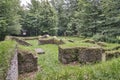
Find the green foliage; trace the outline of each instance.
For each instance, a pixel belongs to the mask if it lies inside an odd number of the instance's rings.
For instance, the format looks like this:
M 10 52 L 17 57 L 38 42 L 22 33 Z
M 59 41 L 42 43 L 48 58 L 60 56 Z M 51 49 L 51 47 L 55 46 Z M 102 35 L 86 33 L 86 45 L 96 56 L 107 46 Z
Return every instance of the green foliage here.
M 114 37 L 104 36 L 106 35 L 104 35 L 97 34 L 93 36 L 93 38 L 95 41 L 99 41 L 112 43 L 120 43 L 120 40 Z
M 4 39 L 4 38 L 6 34 L 19 34 L 20 32 L 20 28 L 21 30 L 20 26 L 21 27 L 19 23 L 19 18 L 21 17 L 17 14 L 19 7 L 19 1 L 17 0 L 9 0 L 11 1 L 5 0 L 4 1 L 2 0 L 0 2 L 0 40 Z
M 75 35 L 80 36 L 91 37 L 97 34 L 99 34 L 104 35 L 104 36 L 109 38 L 110 37 L 113 39 L 117 39 L 117 38 L 120 34 L 120 30 L 119 26 L 120 20 L 120 12 L 119 8 L 120 4 L 119 0 L 108 0 L 110 1 L 104 0 L 53 0 L 47 1 L 49 0 L 43 1 L 45 0 L 40 1 L 36 0 L 31 0 L 31 4 L 28 4 L 26 10 L 24 7 L 20 7 L 19 4 L 20 4 L 18 0 L 14 0 L 8 1 L 9 0 L 5 0 L 0 2 L 0 39 L 3 39 L 6 34 L 18 34 L 20 31 L 20 25 L 21 23 L 22 27 L 22 30 L 27 30 L 27 35 L 33 36 L 36 35 L 41 35 L 45 34 L 56 35 L 72 36 Z M 111 40 L 107 42 L 116 42 L 116 40 Z M 20 18 L 20 24 L 19 25 L 19 20 Z M 20 17 L 20 16 L 18 15 L 21 15 L 21 20 Z
M 24 10 L 22 11 L 26 13 L 23 15 L 23 19 L 21 22 L 23 29 L 26 29 L 29 35 L 35 35 L 47 33 L 54 35 L 57 33 L 58 35 L 71 36 L 75 35 L 79 36 L 92 37 L 97 34 L 105 35 L 103 36 L 105 37 L 112 37 L 110 38 L 115 39 L 120 35 L 120 31 L 119 24 L 120 20 L 119 1 L 117 0 L 108 0 L 110 1 L 104 0 L 94 0 L 90 1 L 86 0 L 51 0 L 50 2 L 48 1 L 41 1 L 41 2 L 34 0 L 32 0 L 32 4 L 31 4 L 28 6 L 29 10 Z M 106 41 L 111 42 L 116 42 L 116 40 L 108 40 L 110 39 L 106 40 Z M 101 41 L 105 41 L 105 40 L 103 40 Z M 101 38 L 103 38 L 102 36 Z
M 31 3 L 33 3 L 28 6 L 29 8 L 29 10 L 24 11 L 23 9 L 24 14 L 22 14 L 22 18 L 23 18 L 21 21 L 21 23 L 23 27 L 23 29 L 27 30 L 29 36 L 30 35 L 38 35 L 47 33 L 51 35 L 56 35 L 57 31 L 57 18 L 56 11 L 54 9 L 50 4 L 50 3 L 46 1 L 42 1 L 40 2 L 36 0 L 32 0 Z

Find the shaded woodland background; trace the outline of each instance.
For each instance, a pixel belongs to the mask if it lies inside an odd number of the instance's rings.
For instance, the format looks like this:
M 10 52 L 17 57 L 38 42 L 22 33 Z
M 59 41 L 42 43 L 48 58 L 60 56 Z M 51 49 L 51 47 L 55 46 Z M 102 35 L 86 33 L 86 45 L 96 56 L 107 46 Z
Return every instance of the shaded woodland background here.
M 119 37 L 120 33 L 120 1 L 118 0 L 49 0 L 51 1 L 45 0 L 38 1 L 36 0 L 31 0 L 31 4 L 29 4 L 25 7 L 26 6 L 20 6 L 20 1 L 18 0 L 0 0 L 0 40 L 4 40 L 4 39 L 6 35 L 22 35 L 23 30 L 24 31 L 28 34 L 25 36 L 36 36 L 46 34 L 60 36 L 76 36 L 91 37 L 95 40 L 98 41 L 102 41 L 116 43 L 120 43 Z

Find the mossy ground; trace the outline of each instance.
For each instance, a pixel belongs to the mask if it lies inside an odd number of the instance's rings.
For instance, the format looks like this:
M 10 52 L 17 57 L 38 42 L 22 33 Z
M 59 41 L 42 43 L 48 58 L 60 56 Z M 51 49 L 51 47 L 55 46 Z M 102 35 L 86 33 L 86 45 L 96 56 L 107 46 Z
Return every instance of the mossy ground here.
M 36 40 L 29 40 L 27 41 L 33 45 L 34 46 L 29 47 L 25 47 L 29 50 L 34 50 L 36 48 L 41 48 L 45 50 L 45 54 L 39 55 L 38 56 L 38 64 L 40 68 L 41 69 L 37 72 L 36 77 L 34 80 L 119 80 L 120 78 L 120 65 L 119 61 L 120 63 L 120 58 L 110 60 L 110 61 L 103 62 L 92 65 L 85 65 L 81 66 L 81 64 L 73 64 L 63 65 L 63 64 L 59 62 L 58 57 L 58 47 L 59 46 L 50 44 L 42 45 L 38 45 L 38 41 Z M 73 47 L 78 45 L 79 46 L 96 46 L 96 44 L 84 43 L 81 41 L 83 40 L 82 38 L 72 37 L 59 37 L 64 40 L 65 40 L 67 44 L 61 45 L 66 48 L 67 47 Z M 119 45 L 120 44 L 108 44 L 107 42 L 107 46 L 103 48 L 107 49 L 111 49 Z M 68 42 L 67 40 L 69 39 L 74 40 L 74 43 Z M 25 78 L 25 80 L 30 80 L 30 78 Z M 25 49 L 24 46 L 23 48 Z

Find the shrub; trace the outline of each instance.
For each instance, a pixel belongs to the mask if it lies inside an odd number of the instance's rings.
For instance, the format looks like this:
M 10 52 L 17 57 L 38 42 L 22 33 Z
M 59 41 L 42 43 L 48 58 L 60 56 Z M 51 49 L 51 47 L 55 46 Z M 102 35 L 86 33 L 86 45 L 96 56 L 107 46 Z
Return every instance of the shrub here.
M 95 41 L 99 41 L 111 43 L 120 43 L 120 40 L 114 37 L 103 35 L 97 34 L 93 36 L 93 38 Z

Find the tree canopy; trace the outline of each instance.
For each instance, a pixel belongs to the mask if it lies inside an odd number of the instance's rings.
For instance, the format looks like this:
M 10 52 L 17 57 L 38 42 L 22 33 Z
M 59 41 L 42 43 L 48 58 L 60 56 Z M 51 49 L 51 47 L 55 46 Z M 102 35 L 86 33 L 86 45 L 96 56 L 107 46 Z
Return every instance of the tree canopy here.
M 97 40 L 107 41 L 111 41 L 116 42 L 117 37 L 120 36 L 120 25 L 119 27 L 120 21 L 120 1 L 118 0 L 72 0 L 40 0 L 42 1 L 35 0 L 31 0 L 31 4 L 29 4 L 28 3 L 27 8 L 20 6 L 20 1 L 16 0 L 9 0 L 11 1 L 5 0 L 1 0 L 0 5 L 0 39 L 3 39 L 5 35 L 16 35 L 20 33 L 20 30 L 26 30 L 27 32 L 27 36 L 33 36 L 46 34 L 64 36 L 72 36 L 76 35 L 77 36 L 92 37 L 96 39 Z M 22 28 L 19 27 L 21 26 Z

